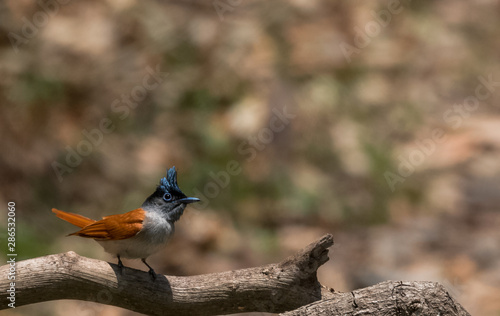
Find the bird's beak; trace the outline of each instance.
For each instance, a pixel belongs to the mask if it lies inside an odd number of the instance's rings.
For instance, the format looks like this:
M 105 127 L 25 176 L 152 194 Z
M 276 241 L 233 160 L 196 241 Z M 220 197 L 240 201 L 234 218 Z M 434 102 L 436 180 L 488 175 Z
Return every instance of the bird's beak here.
M 184 204 L 188 204 L 196 202 L 199 202 L 200 200 L 200 199 L 192 197 L 188 197 L 181 199 L 180 199 L 176 201 Z

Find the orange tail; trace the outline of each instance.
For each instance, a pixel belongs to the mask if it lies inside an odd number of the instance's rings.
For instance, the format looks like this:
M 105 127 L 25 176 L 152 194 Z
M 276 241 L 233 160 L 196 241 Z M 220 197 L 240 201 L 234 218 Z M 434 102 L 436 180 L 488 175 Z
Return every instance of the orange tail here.
M 96 221 L 83 216 L 77 214 L 66 212 L 52 208 L 52 213 L 53 211 L 56 215 L 56 216 L 72 224 L 81 228 L 82 228 L 91 224 L 95 222 Z

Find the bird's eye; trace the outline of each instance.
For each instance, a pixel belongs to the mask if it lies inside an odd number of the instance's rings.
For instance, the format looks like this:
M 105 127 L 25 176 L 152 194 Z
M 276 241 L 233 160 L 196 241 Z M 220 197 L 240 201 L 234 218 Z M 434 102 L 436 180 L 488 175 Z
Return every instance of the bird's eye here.
M 170 202 L 172 199 L 172 195 L 169 193 L 165 193 L 163 197 L 163 198 L 166 202 Z

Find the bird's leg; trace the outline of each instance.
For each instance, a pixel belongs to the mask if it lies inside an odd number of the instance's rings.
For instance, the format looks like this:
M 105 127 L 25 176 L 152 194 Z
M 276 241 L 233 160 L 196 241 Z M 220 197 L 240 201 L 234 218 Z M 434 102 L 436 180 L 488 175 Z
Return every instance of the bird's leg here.
M 120 274 L 122 274 L 122 271 L 124 266 L 121 260 L 120 255 L 117 255 L 118 261 L 118 267 L 120 271 Z
M 141 259 L 144 264 L 149 268 L 149 273 L 153 281 L 156 279 L 156 274 L 153 268 L 146 262 L 146 258 L 143 258 Z

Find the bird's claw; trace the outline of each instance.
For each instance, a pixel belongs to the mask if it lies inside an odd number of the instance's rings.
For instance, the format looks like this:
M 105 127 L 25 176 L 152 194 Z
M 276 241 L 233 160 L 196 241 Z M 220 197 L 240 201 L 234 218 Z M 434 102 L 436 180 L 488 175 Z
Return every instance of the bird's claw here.
M 152 269 L 150 269 L 149 272 L 148 272 L 151 277 L 152 281 L 155 281 L 156 277 L 157 277 L 155 271 Z
M 122 274 L 123 274 L 123 268 L 124 266 L 120 258 L 120 256 L 118 256 L 118 263 L 119 273 Z

